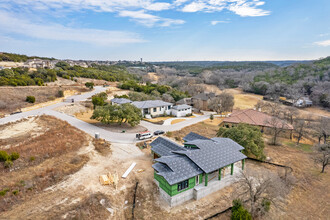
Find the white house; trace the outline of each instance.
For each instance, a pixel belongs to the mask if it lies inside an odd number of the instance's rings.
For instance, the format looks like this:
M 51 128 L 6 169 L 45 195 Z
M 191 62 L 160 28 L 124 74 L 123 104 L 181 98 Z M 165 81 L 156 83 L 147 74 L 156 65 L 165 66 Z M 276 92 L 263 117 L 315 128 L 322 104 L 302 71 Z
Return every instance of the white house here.
M 192 107 L 188 105 L 184 104 L 180 105 L 178 105 L 173 107 L 172 110 L 172 115 L 176 116 L 177 117 L 183 117 L 187 115 L 192 114 Z
M 159 100 L 148 100 L 146 101 L 135 101 L 131 103 L 133 105 L 140 109 L 141 109 L 142 115 L 148 117 L 148 116 L 155 117 L 160 116 L 165 114 L 170 115 L 173 104 L 168 102 L 166 102 Z

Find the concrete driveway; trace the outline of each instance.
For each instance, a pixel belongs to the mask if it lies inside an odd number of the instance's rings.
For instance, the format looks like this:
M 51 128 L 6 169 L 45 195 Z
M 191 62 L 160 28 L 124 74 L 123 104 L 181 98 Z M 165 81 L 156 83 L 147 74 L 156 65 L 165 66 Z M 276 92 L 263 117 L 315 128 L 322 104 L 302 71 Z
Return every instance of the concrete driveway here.
M 72 116 L 59 112 L 52 110 L 60 106 L 71 104 L 69 103 L 61 102 L 55 104 L 44 107 L 38 109 L 20 113 L 13 115 L 8 116 L 4 118 L 0 119 L 0 124 L 4 124 L 22 119 L 31 116 L 46 115 L 50 115 L 60 119 L 66 121 L 73 126 L 93 136 L 97 133 L 99 133 L 100 137 L 110 142 L 119 143 L 134 143 L 137 141 L 134 133 L 121 133 L 111 132 L 80 120 Z M 140 124 L 145 127 L 150 131 L 153 132 L 157 130 L 172 131 L 179 130 L 185 127 L 202 121 L 209 118 L 209 115 L 203 115 L 195 118 L 171 125 L 156 125 L 142 120 Z M 79 101 L 83 101 L 92 96 L 98 93 L 105 91 L 108 88 L 97 86 L 93 91 L 89 92 L 79 95 L 75 95 L 67 98 L 68 99 L 73 99 L 78 102 Z

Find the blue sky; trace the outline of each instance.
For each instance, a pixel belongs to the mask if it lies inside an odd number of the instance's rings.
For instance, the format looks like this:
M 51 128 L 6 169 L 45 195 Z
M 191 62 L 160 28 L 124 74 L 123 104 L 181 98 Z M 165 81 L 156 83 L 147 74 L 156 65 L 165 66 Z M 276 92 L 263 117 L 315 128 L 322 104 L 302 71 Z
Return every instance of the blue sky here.
M 59 58 L 101 60 L 138 60 L 142 57 L 146 61 L 218 60 L 292 60 L 315 59 L 330 56 L 330 0 L 324 0 L 16 0 L 15 0 L 0 0 L 0 51 Z

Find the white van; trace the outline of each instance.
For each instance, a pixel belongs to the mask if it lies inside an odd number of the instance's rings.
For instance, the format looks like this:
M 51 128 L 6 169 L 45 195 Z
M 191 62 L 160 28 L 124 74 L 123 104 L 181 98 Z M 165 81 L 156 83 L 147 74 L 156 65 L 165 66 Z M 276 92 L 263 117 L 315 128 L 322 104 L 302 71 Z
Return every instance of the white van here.
M 147 138 L 152 138 L 153 136 L 151 132 L 150 131 L 146 131 L 144 132 L 140 132 L 136 134 L 136 138 L 140 140 L 149 139 Z

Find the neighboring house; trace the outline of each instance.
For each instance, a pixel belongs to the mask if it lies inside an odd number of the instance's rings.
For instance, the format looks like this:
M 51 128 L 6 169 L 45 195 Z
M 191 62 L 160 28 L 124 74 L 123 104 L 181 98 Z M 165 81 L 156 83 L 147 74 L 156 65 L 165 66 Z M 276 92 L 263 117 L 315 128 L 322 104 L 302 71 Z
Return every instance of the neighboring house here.
M 247 109 L 243 110 L 234 110 L 227 119 L 226 117 L 221 123 L 220 126 L 229 127 L 231 127 L 236 124 L 243 123 L 251 125 L 260 127 L 261 131 L 263 132 L 267 130 L 267 128 L 272 128 L 276 126 L 276 127 L 289 131 L 290 138 L 291 138 L 293 127 L 292 125 L 278 118 L 268 115 L 265 113 L 252 109 Z
M 177 105 L 186 104 L 187 105 L 191 105 L 192 107 L 192 98 L 184 98 L 176 102 Z
M 177 105 L 172 108 L 172 115 L 176 116 L 177 117 L 183 117 L 189 115 L 193 114 L 192 113 L 192 107 L 188 105 L 182 104 L 184 105 Z
M 180 145 L 162 137 L 159 137 L 151 143 L 153 155 L 156 163 L 152 166 L 154 169 L 154 179 L 159 188 L 160 196 L 171 206 L 175 206 L 192 199 L 197 200 L 217 191 L 222 188 L 232 183 L 237 175 L 239 175 L 240 170 L 244 169 L 244 164 L 246 156 L 241 152 L 244 148 L 232 140 L 227 138 L 219 138 L 209 139 L 196 134 L 194 135 L 191 134 L 183 139 L 191 140 L 184 143 L 184 147 Z M 199 139 L 191 138 L 194 136 Z
M 206 111 L 211 110 L 208 108 L 209 100 L 215 97 L 216 97 L 215 93 L 201 93 L 197 95 L 196 95 L 191 98 L 191 100 L 193 107 L 197 109 Z
M 313 105 L 313 102 L 307 97 L 302 97 L 298 99 L 294 105 L 294 106 L 301 107 L 308 107 Z
M 120 105 L 121 104 L 132 103 L 132 101 L 128 99 L 124 98 L 113 98 L 115 99 L 111 99 L 111 103 L 114 104 L 119 104 Z
M 166 102 L 159 100 L 148 100 L 146 101 L 135 101 L 131 103 L 133 105 L 140 109 L 141 109 L 142 115 L 148 117 L 148 116 L 155 117 L 160 116 L 165 114 L 170 115 L 173 104 L 168 102 Z

